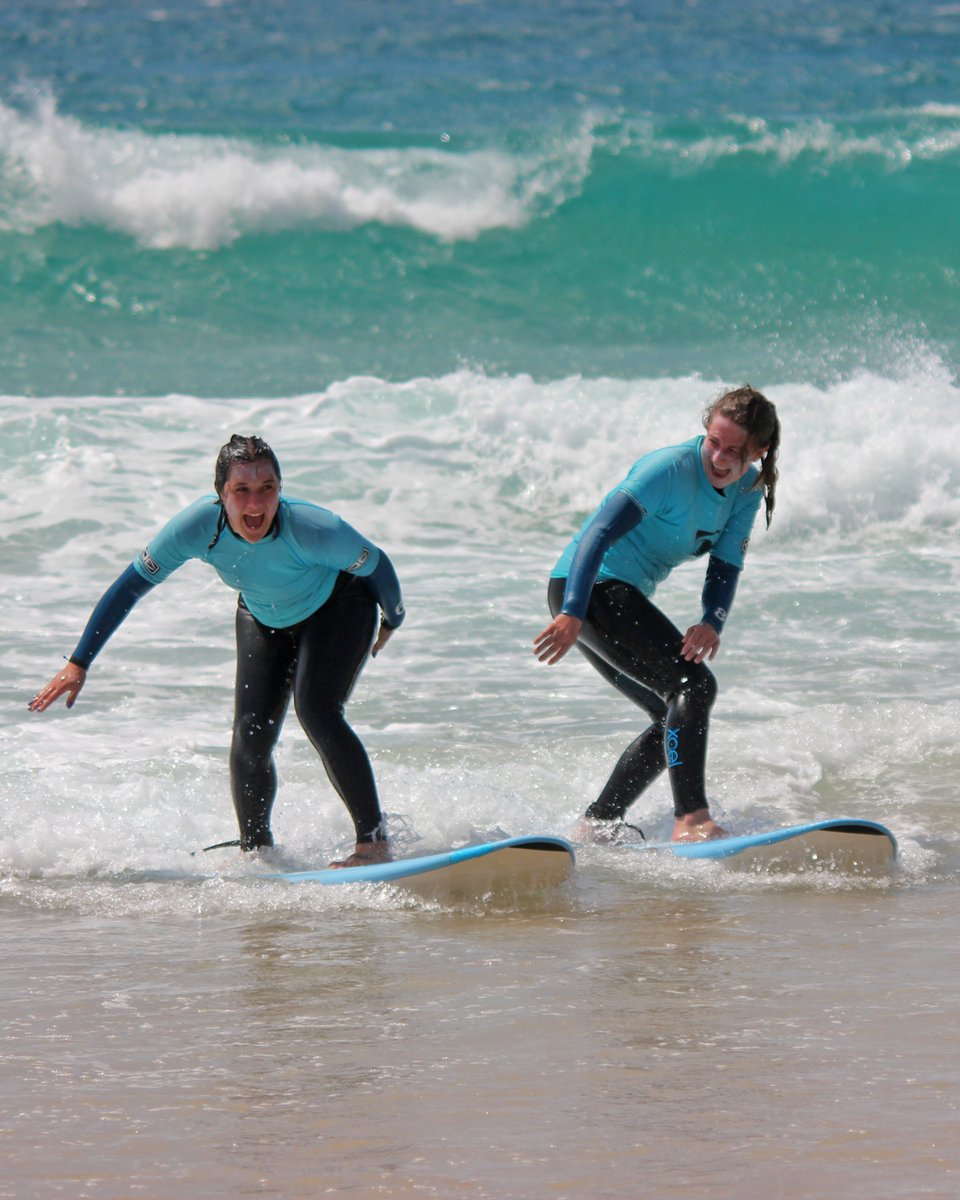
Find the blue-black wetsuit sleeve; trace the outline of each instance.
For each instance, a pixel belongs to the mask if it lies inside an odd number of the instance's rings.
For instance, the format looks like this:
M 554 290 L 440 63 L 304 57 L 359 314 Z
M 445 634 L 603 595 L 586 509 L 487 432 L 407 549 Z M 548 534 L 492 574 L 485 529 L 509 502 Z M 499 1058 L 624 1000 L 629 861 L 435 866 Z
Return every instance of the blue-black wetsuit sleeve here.
M 393 564 L 382 548 L 379 553 L 379 559 L 375 569 L 366 579 L 382 612 L 383 623 L 392 629 L 398 628 L 402 623 L 406 614 L 402 598 L 400 584 Z
M 605 553 L 612 543 L 625 535 L 639 523 L 643 515 L 642 508 L 625 492 L 617 491 L 602 506 L 582 533 L 568 575 L 561 612 L 582 620 L 585 615 L 593 588 Z
M 130 612 L 138 600 L 156 585 L 142 577 L 132 563 L 106 591 L 94 609 L 79 642 L 69 660 L 86 670 L 108 640 Z
M 712 555 L 709 559 L 702 594 L 703 622 L 710 624 L 717 632 L 721 633 L 735 595 L 741 569 Z

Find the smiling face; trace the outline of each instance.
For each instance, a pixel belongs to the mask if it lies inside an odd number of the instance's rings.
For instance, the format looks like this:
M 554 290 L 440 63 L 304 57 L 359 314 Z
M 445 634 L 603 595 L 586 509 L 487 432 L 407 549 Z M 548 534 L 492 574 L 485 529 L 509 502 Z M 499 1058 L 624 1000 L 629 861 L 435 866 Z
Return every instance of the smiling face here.
M 743 427 L 729 417 L 716 413 L 709 421 L 702 446 L 702 461 L 709 481 L 714 488 L 724 488 L 740 479 L 750 467 L 751 462 L 760 458 L 764 452 L 764 448 L 758 448 L 749 443 L 749 435 Z
M 270 530 L 278 509 L 280 498 L 280 481 L 270 461 L 264 458 L 248 463 L 235 463 L 231 466 L 221 493 L 221 498 L 230 529 L 243 539 L 251 543 L 259 542 Z

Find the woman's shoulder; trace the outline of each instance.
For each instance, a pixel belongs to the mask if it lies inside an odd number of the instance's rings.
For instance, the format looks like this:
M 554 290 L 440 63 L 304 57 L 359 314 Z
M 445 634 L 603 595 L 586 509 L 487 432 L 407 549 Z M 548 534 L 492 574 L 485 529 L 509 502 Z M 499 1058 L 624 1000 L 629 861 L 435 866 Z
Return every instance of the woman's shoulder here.
M 217 529 L 221 510 L 216 495 L 211 494 L 198 498 L 167 521 L 159 531 L 152 536 L 143 552 L 142 560 L 149 577 L 156 577 L 159 563 L 168 571 L 191 558 L 204 558 Z
M 281 524 L 285 523 L 294 530 L 302 529 L 306 531 L 331 532 L 339 528 L 342 523 L 342 519 L 330 510 L 313 502 L 296 497 L 284 496 L 280 502 Z
M 686 441 L 659 448 L 646 453 L 636 460 L 634 468 L 647 464 L 652 467 L 669 467 L 676 464 L 684 464 L 689 461 L 696 461 L 702 437 L 698 436 Z
M 208 493 L 199 497 L 182 509 L 179 515 L 185 518 L 212 514 L 216 517 L 220 503 L 219 498 L 215 493 Z
M 198 498 L 174 515 L 167 523 L 166 528 L 185 534 L 198 529 L 205 530 L 208 525 L 216 526 L 219 515 L 219 501 L 217 495 L 212 493 Z
M 695 472 L 699 458 L 699 437 L 686 442 L 658 449 L 645 454 L 635 461 L 627 475 L 626 483 L 646 483 L 661 480 L 665 481 L 691 471 Z

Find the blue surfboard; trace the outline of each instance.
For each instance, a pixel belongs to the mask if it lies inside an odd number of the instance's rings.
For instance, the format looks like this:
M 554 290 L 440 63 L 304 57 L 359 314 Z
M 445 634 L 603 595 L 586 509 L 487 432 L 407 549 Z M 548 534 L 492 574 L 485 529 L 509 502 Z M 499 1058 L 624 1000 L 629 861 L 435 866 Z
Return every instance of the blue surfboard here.
M 682 858 L 719 861 L 735 867 L 798 870 L 817 868 L 844 871 L 873 871 L 891 866 L 897 856 L 897 842 L 891 831 L 882 824 L 870 821 L 839 818 L 785 827 L 759 833 L 721 838 L 700 842 L 638 842 L 622 843 L 625 847 L 647 853 L 669 853 Z
M 527 836 L 469 845 L 440 853 L 354 867 L 275 872 L 261 877 L 296 884 L 311 883 L 332 886 L 359 884 L 395 884 L 425 896 L 479 896 L 493 892 L 527 893 L 558 885 L 571 875 L 575 860 L 573 846 L 563 839 L 547 836 Z

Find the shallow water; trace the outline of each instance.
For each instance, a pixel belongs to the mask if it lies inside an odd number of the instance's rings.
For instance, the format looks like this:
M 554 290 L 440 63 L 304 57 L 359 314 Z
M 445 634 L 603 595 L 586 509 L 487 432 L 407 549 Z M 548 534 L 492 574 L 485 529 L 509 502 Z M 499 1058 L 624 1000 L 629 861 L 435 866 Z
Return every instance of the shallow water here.
M 886 1197 L 954 1196 L 960 1172 L 956 1140 L 958 1064 L 955 1048 L 956 885 L 914 886 L 902 878 L 817 887 L 804 881 L 733 881 L 719 868 L 689 864 L 672 879 L 648 879 L 605 851 L 590 851 L 575 883 L 513 911 L 436 910 L 370 893 L 327 903 L 329 893 L 261 884 L 241 899 L 224 884 L 189 885 L 194 916 L 155 915 L 148 886 L 144 914 L 72 911 L 4 901 L 4 962 L 15 962 L 19 1002 L 4 1020 L 6 1169 L 0 1196 L 91 1196 L 343 1195 L 518 1197 L 742 1195 Z

